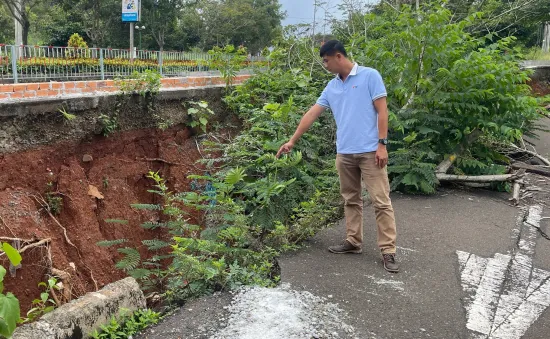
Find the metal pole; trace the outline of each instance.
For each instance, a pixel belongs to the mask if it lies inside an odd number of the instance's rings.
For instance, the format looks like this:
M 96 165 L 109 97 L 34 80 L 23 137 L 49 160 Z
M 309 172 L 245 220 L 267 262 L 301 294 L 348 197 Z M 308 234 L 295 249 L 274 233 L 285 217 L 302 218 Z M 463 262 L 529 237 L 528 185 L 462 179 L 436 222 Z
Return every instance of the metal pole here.
M 202 62 L 203 62 L 202 58 L 200 58 L 198 54 L 193 58 L 189 58 L 192 59 L 196 59 L 198 64 L 198 72 L 201 72 L 202 70 Z
M 131 22 L 130 25 L 130 51 L 131 55 L 130 57 L 132 61 L 134 58 L 134 22 Z
M 544 25 L 543 33 L 543 37 L 542 42 L 543 40 L 542 49 L 544 53 L 545 53 L 549 52 L 550 48 L 550 22 L 546 22 Z
M 162 51 L 159 51 L 158 54 L 159 70 L 160 75 L 163 76 L 163 66 Z
M 101 76 L 101 80 L 105 80 L 104 67 L 104 61 L 103 50 L 101 47 L 100 52 L 100 66 Z
M 11 56 L 12 68 L 12 72 L 15 85 L 16 84 L 18 83 L 18 78 L 17 63 L 16 46 L 11 46 Z

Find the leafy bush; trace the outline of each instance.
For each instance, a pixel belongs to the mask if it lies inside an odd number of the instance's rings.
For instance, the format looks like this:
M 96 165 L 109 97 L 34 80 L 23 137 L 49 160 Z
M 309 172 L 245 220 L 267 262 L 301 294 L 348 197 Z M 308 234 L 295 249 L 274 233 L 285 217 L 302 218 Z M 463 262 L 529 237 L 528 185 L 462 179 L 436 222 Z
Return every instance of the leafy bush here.
M 67 47 L 76 48 L 88 48 L 88 46 L 84 39 L 77 33 L 75 33 L 71 35 L 67 43 Z
M 27 313 L 27 318 L 21 320 L 19 321 L 23 323 L 27 322 L 31 322 L 37 319 L 43 315 L 47 313 L 52 312 L 58 305 L 54 300 L 50 298 L 50 290 L 59 289 L 59 286 L 57 286 L 57 280 L 54 278 L 49 278 L 47 283 L 43 282 L 39 282 L 38 287 L 43 287 L 43 291 L 40 294 L 40 298 L 32 300 L 32 307 Z
M 144 97 L 148 95 L 152 96 L 156 95 L 159 91 L 161 86 L 161 75 L 157 71 L 153 70 L 146 70 L 142 72 L 135 71 L 130 75 L 126 77 L 116 79 L 115 83 L 120 89 L 124 94 L 129 94 L 136 93 Z
M 208 103 L 205 101 L 193 102 L 195 101 L 190 101 L 186 103 L 191 107 L 188 108 L 187 113 L 190 118 L 190 122 L 188 124 L 189 127 L 194 128 L 198 128 L 204 133 L 206 133 L 207 126 L 211 117 L 215 114 L 208 106 Z
M 134 335 L 142 331 L 146 328 L 150 326 L 158 323 L 161 318 L 160 314 L 149 309 L 142 310 L 138 310 L 132 313 L 125 311 L 121 312 L 121 314 L 118 318 L 113 316 L 108 324 L 102 325 L 99 331 L 95 330 L 90 336 L 95 339 L 123 339 L 130 338 Z
M 248 64 L 246 61 L 246 55 L 247 53 L 246 48 L 242 47 L 236 48 L 232 45 L 228 45 L 223 48 L 216 46 L 207 53 L 211 55 L 209 62 L 209 66 L 213 69 L 219 70 L 226 82 L 226 86 L 229 87 L 233 85 L 233 81 L 239 70 Z
M 70 59 L 79 58 L 89 58 L 91 54 L 89 50 L 88 51 L 88 46 L 84 39 L 77 33 L 73 33 L 70 37 L 67 43 L 67 47 L 68 47 L 65 51 L 65 56 Z
M 521 53 L 520 48 L 512 48 L 513 37 L 499 39 L 490 34 L 481 38 L 474 37 L 467 33 L 467 29 L 481 14 L 477 13 L 457 23 L 452 23 L 450 11 L 438 5 L 426 6 L 420 23 L 417 19 L 417 13 L 407 6 L 401 13 L 389 10 L 379 15 L 367 14 L 364 20 L 372 20 L 373 24 L 360 36 L 347 41 L 350 52 L 359 63 L 372 65 L 384 75 L 389 97 L 389 107 L 392 113 L 390 139 L 399 141 L 391 145 L 390 166 L 394 188 L 431 194 L 437 182 L 428 169 L 442 160 L 448 154 L 467 152 L 466 156 L 484 163 L 488 169 L 494 161 L 501 162 L 503 158 L 487 152 L 482 152 L 484 140 L 489 139 L 504 143 L 517 141 L 525 134 L 531 136 L 536 129 L 535 123 L 538 118 L 536 100 L 530 96 L 529 79 L 530 71 L 520 69 Z M 478 174 L 491 174 L 482 171 Z
M 4 289 L 3 281 L 6 273 L 6 269 L 0 265 L 0 335 L 9 338 L 13 333 L 20 318 L 20 307 L 18 299 L 10 292 L 6 294 L 3 293 Z M 22 260 L 21 256 L 17 250 L 7 243 L 2 243 L 2 249 L 13 266 L 19 266 Z

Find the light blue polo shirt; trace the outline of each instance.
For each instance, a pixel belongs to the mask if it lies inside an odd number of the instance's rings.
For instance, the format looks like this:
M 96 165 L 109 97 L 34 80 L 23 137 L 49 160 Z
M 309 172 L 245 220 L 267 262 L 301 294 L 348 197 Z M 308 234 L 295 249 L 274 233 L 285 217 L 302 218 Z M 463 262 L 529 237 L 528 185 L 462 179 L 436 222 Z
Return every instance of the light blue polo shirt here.
M 373 102 L 377 99 L 388 96 L 381 76 L 376 69 L 355 65 L 344 83 L 338 75 L 328 83 L 318 100 L 317 104 L 330 109 L 333 113 L 337 127 L 337 152 L 341 154 L 353 154 L 377 151 L 379 138 L 378 129 L 378 115 Z

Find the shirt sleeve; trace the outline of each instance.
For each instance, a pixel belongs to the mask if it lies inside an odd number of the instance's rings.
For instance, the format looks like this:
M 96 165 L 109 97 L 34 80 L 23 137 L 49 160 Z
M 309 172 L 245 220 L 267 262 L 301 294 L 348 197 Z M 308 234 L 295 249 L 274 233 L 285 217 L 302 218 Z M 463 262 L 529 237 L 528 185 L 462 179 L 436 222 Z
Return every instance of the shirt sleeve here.
M 317 104 L 329 109 L 330 109 L 330 104 L 328 100 L 327 90 L 328 86 L 329 85 L 327 85 L 318 99 L 316 103 Z
M 387 96 L 387 92 L 382 78 L 380 74 L 377 70 L 373 70 L 371 74 L 368 76 L 367 81 L 367 86 L 371 96 L 372 100 L 373 101 L 374 101 L 380 98 L 385 97 Z

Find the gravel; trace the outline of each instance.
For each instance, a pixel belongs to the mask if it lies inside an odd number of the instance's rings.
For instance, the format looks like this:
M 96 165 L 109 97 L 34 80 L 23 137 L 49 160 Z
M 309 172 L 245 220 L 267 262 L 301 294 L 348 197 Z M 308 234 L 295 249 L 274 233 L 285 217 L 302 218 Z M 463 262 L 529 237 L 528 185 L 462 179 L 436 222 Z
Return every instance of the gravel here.
M 230 293 L 219 293 L 190 302 L 170 316 L 166 317 L 161 323 L 147 330 L 134 338 L 147 339 L 262 339 L 339 339 L 365 338 L 356 333 L 355 329 L 346 323 L 347 314 L 335 304 L 330 302 L 331 295 L 324 297 L 316 296 L 306 291 L 297 291 L 292 289 L 288 283 L 275 288 L 245 287 Z
M 344 322 L 346 316 L 342 310 L 335 304 L 328 302 L 326 298 L 318 297 L 310 293 L 292 290 L 288 284 L 280 287 L 271 289 L 267 288 L 251 287 L 241 289 L 236 295 L 230 306 L 226 306 L 229 311 L 229 316 L 225 327 L 210 337 L 210 339 L 255 339 L 259 338 L 266 339 L 277 339 L 281 338 L 290 339 L 315 338 L 355 338 L 355 329 Z

